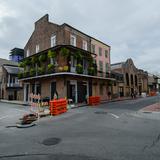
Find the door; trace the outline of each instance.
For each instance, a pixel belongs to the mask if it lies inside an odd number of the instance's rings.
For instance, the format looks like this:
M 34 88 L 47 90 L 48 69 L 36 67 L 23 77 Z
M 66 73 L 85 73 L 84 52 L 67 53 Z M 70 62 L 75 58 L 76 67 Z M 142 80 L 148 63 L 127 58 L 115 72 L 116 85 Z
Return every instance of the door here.
M 17 91 L 14 91 L 14 100 L 17 100 Z
M 87 85 L 88 87 L 87 82 L 79 82 L 77 83 L 78 95 L 78 103 L 81 103 L 86 102 L 86 98 L 88 94 L 87 93 Z
M 28 83 L 24 84 L 24 100 L 25 102 L 29 102 L 29 91 L 30 85 L 31 84 Z
M 51 86 L 50 91 L 51 89 L 51 93 L 50 96 L 51 94 L 51 99 L 53 99 L 55 94 L 57 95 L 57 99 L 58 97 L 58 93 L 56 91 L 56 82 L 51 82 Z
M 67 88 L 68 92 L 67 90 L 67 96 L 68 98 L 73 100 L 74 103 L 77 103 L 77 98 L 78 100 L 77 95 L 77 81 L 75 80 L 70 80 L 70 82 L 68 82 L 68 87 Z

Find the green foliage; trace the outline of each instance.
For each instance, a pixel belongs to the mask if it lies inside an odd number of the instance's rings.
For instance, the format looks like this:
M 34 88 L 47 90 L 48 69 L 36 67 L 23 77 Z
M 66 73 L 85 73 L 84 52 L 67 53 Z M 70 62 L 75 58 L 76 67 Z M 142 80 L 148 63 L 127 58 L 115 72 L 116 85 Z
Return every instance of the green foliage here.
M 48 58 L 55 58 L 56 56 L 56 52 L 54 51 L 49 50 L 48 53 Z
M 76 70 L 78 74 L 82 74 L 83 72 L 83 68 L 81 64 L 77 64 L 76 66 Z
M 27 77 L 28 73 L 29 72 L 24 71 L 23 73 L 23 77 Z
M 61 48 L 60 53 L 62 56 L 67 58 L 68 56 L 69 58 L 70 52 L 67 48 L 62 47 L 64 48 Z
M 24 68 L 25 67 L 24 62 L 20 62 L 18 65 L 18 67 L 20 67 Z
M 53 71 L 55 68 L 54 64 L 49 64 L 48 66 L 48 70 L 51 71 Z
M 36 64 L 40 61 L 39 60 L 38 56 L 33 56 L 31 60 L 32 64 Z
M 23 72 L 19 72 L 18 75 L 19 80 L 20 79 L 23 78 Z
M 41 62 L 45 62 L 47 58 L 46 54 L 43 54 L 39 56 L 39 61 Z
M 95 68 L 93 67 L 89 67 L 88 70 L 88 74 L 90 75 L 94 75 L 95 73 Z
M 25 59 L 23 63 L 24 63 L 25 66 L 27 66 L 31 64 L 31 60 L 32 59 L 28 58 L 26 59 Z
M 83 55 L 82 55 L 81 51 L 77 51 L 74 55 L 74 59 L 75 58 L 80 61 L 83 59 Z
M 39 67 L 38 70 L 38 74 L 40 74 L 40 75 L 45 73 L 45 67 Z
M 32 68 L 30 70 L 30 76 L 34 76 L 36 74 L 36 70 Z

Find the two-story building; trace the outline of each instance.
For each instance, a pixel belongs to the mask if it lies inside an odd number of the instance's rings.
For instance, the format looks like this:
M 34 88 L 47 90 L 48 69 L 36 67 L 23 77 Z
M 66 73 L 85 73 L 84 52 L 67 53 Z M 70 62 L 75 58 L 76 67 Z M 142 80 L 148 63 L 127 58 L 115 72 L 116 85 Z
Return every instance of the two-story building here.
M 10 100 L 22 100 L 23 98 L 23 89 L 22 85 L 18 80 L 18 73 L 23 71 L 23 68 L 19 68 L 18 65 L 3 64 L 1 67 L 1 72 L 2 70 L 1 75 L 1 99 Z
M 98 71 L 99 69 L 96 62 L 97 52 L 91 52 L 91 42 L 93 38 L 88 35 L 65 23 L 61 25 L 49 22 L 48 14 L 35 22 L 35 28 L 24 49 L 24 58 L 20 65 L 24 68 L 24 72 L 19 74 L 19 78 L 24 84 L 24 101 L 29 101 L 29 94 L 32 93 L 37 94 L 41 94 L 41 97 L 48 97 L 52 100 L 54 96 L 61 98 L 67 97 L 66 98 L 71 99 L 76 103 L 81 103 L 86 101 L 86 97 L 93 95 L 100 95 L 103 100 L 108 99 L 108 85 L 109 81 L 113 81 L 115 79 L 110 78 L 108 73 L 110 70 L 110 47 L 97 40 L 98 44 L 99 45 L 103 44 L 102 48 L 106 48 L 103 46 L 107 46 L 107 49 L 105 49 L 103 55 L 106 59 L 106 63 L 108 63 L 108 69 L 101 69 L 101 75 Z M 106 65 L 105 62 L 103 67 Z
M 123 82 L 124 80 L 123 86 L 124 84 L 123 88 L 120 89 L 123 90 L 124 96 L 126 96 L 126 97 L 131 95 L 131 93 L 135 93 L 136 92 L 139 96 L 143 92 L 147 93 L 148 91 L 148 73 L 142 70 L 137 68 L 134 64 L 132 59 L 127 59 L 125 62 L 117 63 L 111 65 L 111 69 L 114 73 L 115 72 L 123 74 Z

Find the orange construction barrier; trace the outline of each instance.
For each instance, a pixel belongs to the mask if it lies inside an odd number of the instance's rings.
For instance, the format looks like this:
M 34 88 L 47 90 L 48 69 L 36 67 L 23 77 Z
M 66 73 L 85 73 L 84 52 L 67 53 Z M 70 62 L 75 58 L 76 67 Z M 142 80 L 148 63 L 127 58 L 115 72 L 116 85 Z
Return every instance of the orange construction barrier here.
M 59 100 L 54 100 L 50 101 L 50 114 L 53 115 L 57 115 L 67 112 L 67 100 L 65 99 L 57 99 Z
M 89 99 L 89 105 L 93 105 L 91 106 L 96 105 L 100 104 L 100 96 L 90 96 Z
M 149 96 L 156 96 L 158 94 L 154 91 L 150 92 Z

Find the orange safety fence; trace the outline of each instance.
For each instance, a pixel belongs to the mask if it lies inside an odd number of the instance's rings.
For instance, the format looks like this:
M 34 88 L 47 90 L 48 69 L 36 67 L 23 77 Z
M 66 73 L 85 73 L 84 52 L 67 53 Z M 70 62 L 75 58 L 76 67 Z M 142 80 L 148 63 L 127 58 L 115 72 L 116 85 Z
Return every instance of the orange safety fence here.
M 57 99 L 59 100 L 54 100 L 50 101 L 50 114 L 53 115 L 57 115 L 67 112 L 67 100 L 65 99 Z
M 89 99 L 89 105 L 96 105 L 100 104 L 100 96 L 90 96 Z

